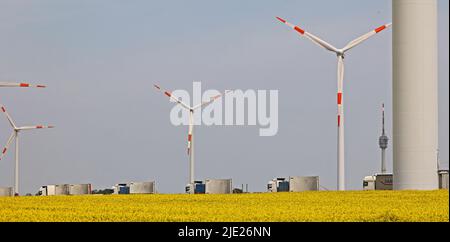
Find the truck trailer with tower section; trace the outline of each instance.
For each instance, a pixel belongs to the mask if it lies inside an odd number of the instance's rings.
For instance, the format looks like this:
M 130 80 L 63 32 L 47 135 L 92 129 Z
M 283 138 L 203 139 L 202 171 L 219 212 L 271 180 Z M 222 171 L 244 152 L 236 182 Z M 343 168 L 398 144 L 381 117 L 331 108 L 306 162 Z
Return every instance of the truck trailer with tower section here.
M 120 183 L 113 186 L 113 194 L 119 194 L 123 195 L 128 194 L 155 194 L 156 192 L 156 182 L 154 181 L 151 181 L 147 182 L 140 182 Z
M 92 193 L 92 185 L 90 184 L 60 184 L 56 185 L 49 185 L 41 186 L 39 190 L 37 195 L 44 196 L 51 196 L 72 195 L 88 195 Z
M 315 191 L 319 191 L 320 187 L 320 181 L 319 176 L 292 176 L 287 179 L 285 178 L 277 178 L 272 180 L 268 182 L 267 187 L 267 192 L 296 192 Z
M 449 189 L 449 170 L 440 170 L 438 174 L 439 176 L 439 188 L 442 189 Z
M 206 179 L 205 182 L 205 193 L 208 194 L 231 194 L 233 189 L 232 184 L 232 180 L 230 179 Z
M 129 188 L 129 193 L 132 194 L 155 194 L 156 192 L 156 185 L 154 181 L 150 181 L 152 182 L 134 182 L 130 183 Z
M 11 187 L 0 187 L 0 197 L 10 197 L 14 195 L 13 190 L 13 188 Z

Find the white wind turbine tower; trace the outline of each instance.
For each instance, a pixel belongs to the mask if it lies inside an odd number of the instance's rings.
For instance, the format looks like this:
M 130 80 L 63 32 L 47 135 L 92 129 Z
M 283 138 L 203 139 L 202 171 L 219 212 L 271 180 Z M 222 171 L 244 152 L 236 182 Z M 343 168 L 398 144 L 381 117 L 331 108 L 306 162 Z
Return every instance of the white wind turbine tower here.
M 378 33 L 386 29 L 393 24 L 389 24 L 383 25 L 360 37 L 354 40 L 349 43 L 342 49 L 338 49 L 325 41 L 299 27 L 294 25 L 279 17 L 276 17 L 278 20 L 292 28 L 296 31 L 301 35 L 309 39 L 313 42 L 329 51 L 330 51 L 336 54 L 338 59 L 337 89 L 337 98 L 338 112 L 337 116 L 338 134 L 338 153 L 337 157 L 338 161 L 338 190 L 342 191 L 345 190 L 345 166 L 344 139 L 344 113 L 343 92 L 344 70 L 344 61 L 345 53 L 351 49 L 362 43 L 366 40 Z
M 13 129 L 13 131 L 7 142 L 6 146 L 4 148 L 0 156 L 0 161 L 4 157 L 8 150 L 10 145 L 15 138 L 15 142 L 16 140 L 15 147 L 15 184 L 14 193 L 19 196 L 19 133 L 22 131 L 28 130 L 41 129 L 54 128 L 54 126 L 42 126 L 44 125 L 29 126 L 17 127 L 4 106 L 1 106 L 1 110 L 5 115 Z
M 162 92 L 172 100 L 183 107 L 185 109 L 189 111 L 189 117 L 188 140 L 188 148 L 187 150 L 189 158 L 189 184 L 192 185 L 195 183 L 194 166 L 194 128 L 195 124 L 194 117 L 194 112 L 214 102 L 231 91 L 226 91 L 225 94 L 222 94 L 211 97 L 209 101 L 206 101 L 192 107 L 186 104 L 177 98 L 173 96 L 171 92 L 164 90 L 163 91 L 159 85 L 153 85 L 157 90 Z

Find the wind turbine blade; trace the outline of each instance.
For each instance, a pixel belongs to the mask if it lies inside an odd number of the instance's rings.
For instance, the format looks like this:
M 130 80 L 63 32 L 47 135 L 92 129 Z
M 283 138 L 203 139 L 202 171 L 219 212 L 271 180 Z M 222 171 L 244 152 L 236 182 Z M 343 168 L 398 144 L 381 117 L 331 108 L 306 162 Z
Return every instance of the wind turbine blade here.
M 233 92 L 232 90 L 228 90 L 226 91 L 222 94 L 217 95 L 213 97 L 211 97 L 209 101 L 205 101 L 198 105 L 193 108 L 193 110 L 198 110 L 196 109 L 202 108 L 209 105 L 210 104 L 214 102 L 218 99 L 222 97 L 231 92 Z
M 186 104 L 177 98 L 174 97 L 170 91 L 163 90 L 159 85 L 154 84 L 154 87 L 159 91 L 163 93 L 167 96 L 172 100 L 178 104 L 179 104 L 186 109 L 191 110 L 191 107 Z
M 6 110 L 7 109 L 3 106 L 1 106 L 1 111 L 4 113 L 8 120 L 11 126 L 12 126 L 15 130 L 16 126 L 14 122 Z
M 47 126 L 41 125 L 37 125 L 35 126 L 25 126 L 17 128 L 19 130 L 26 130 L 41 129 L 50 129 L 55 127 L 53 126 Z
M 1 161 L 6 154 L 9 148 L 9 147 L 13 140 L 15 136 L 15 132 L 13 132 L 9 138 L 7 142 L 5 147 L 3 149 L 1 154 L 0 155 L 0 159 Z
M 345 52 L 357 46 L 373 36 L 382 31 L 388 28 L 392 25 L 390 22 L 389 24 L 383 25 L 360 37 L 350 42 L 343 50 Z
M 47 87 L 44 85 L 34 85 L 26 83 L 16 83 L 4 82 L 0 82 L 0 87 L 30 87 L 43 88 Z
M 337 48 L 336 48 L 330 44 L 324 41 L 318 37 L 310 33 L 306 32 L 305 31 L 305 36 L 306 36 L 315 43 L 320 46 L 332 52 L 338 53 L 338 52 Z
M 337 53 L 338 51 L 338 49 L 333 46 L 325 41 L 314 35 L 295 25 L 294 25 L 279 17 L 276 17 L 279 21 L 287 25 L 292 28 L 299 33 L 301 34 L 299 35 L 303 35 L 319 46 L 324 48 L 330 51 Z

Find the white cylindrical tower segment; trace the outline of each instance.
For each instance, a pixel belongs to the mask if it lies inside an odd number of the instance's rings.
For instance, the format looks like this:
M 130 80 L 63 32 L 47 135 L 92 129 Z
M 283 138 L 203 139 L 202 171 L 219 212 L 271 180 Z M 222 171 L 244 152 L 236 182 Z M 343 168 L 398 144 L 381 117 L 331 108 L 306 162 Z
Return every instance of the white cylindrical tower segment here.
M 438 98 L 437 13 L 437 0 L 393 0 L 393 108 L 393 137 L 394 167 L 394 190 L 431 190 L 438 189 L 438 180 L 436 158 L 438 146 Z

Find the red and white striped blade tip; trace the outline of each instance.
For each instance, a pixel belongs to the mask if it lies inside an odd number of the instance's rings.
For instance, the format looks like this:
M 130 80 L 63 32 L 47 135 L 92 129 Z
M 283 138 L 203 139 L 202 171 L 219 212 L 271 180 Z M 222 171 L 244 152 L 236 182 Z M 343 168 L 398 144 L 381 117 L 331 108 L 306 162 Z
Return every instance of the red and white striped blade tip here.
M 28 83 L 20 83 L 19 86 L 22 87 L 33 87 L 42 88 L 46 88 L 46 86 L 44 85 L 32 85 Z
M 286 24 L 291 27 L 302 35 L 304 35 L 306 31 L 298 26 L 294 25 L 293 25 L 289 23 L 285 20 L 279 17 L 276 17 L 278 20 L 285 24 Z
M 4 148 L 2 152 L 2 155 L 6 154 L 6 153 L 8 149 L 6 148 Z M 0 161 L 2 158 L 3 157 L 0 157 Z
M 50 126 L 39 125 L 34 128 L 38 129 L 42 129 L 46 128 L 51 129 L 49 128 L 53 128 L 56 126 L 48 125 Z
M 277 19 L 283 23 L 286 23 L 287 21 L 279 17 L 276 17 Z
M 375 32 L 378 33 L 388 28 L 393 24 L 390 23 L 388 24 L 386 24 L 379 27 L 375 29 Z

